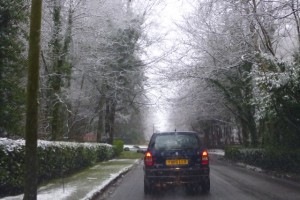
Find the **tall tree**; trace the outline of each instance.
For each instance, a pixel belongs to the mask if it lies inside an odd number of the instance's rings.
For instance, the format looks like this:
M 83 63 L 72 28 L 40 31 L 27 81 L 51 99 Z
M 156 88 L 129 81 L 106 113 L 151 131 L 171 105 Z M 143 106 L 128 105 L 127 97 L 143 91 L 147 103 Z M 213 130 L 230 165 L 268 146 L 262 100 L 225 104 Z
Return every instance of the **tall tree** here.
M 43 92 L 41 96 L 41 108 L 44 120 L 43 124 L 47 124 L 48 130 L 46 131 L 50 132 L 50 138 L 53 140 L 63 139 L 63 135 L 66 131 L 66 126 L 68 119 L 68 105 L 63 89 L 70 87 L 71 68 L 72 68 L 70 56 L 70 47 L 72 40 L 73 19 L 73 15 L 75 11 L 75 5 L 74 1 L 64 1 L 56 0 L 48 2 L 48 8 L 51 9 L 46 12 L 48 17 L 51 17 L 49 30 L 47 28 L 48 40 L 48 46 L 44 47 L 46 54 L 43 53 L 43 69 L 42 73 L 45 78 L 42 81 L 43 86 L 42 90 Z
M 25 99 L 25 86 L 24 82 L 25 70 L 26 65 L 24 55 L 25 47 L 24 43 L 26 35 L 26 29 L 22 29 L 27 22 L 28 8 L 25 1 L 21 0 L 12 1 L 8 0 L 4 0 L 0 2 L 0 80 L 0 135 L 8 136 L 17 134 L 22 136 L 22 129 Z
M 41 27 L 42 4 L 42 0 L 32 0 L 31 8 L 30 23 L 29 47 L 28 54 L 28 77 L 27 90 L 26 123 L 25 136 L 26 134 L 25 160 L 25 168 L 24 181 L 25 185 L 24 196 L 24 200 L 37 200 L 37 183 L 38 175 L 37 150 L 37 142 L 38 120 L 38 100 L 39 78 L 39 67 L 40 49 Z
M 89 10 L 88 15 L 80 20 L 84 29 L 77 29 L 74 35 L 79 52 L 78 56 L 85 59 L 79 59 L 75 66 L 74 75 L 77 79 L 72 79 L 71 90 L 78 94 L 81 99 L 72 100 L 74 103 L 82 105 L 80 112 L 73 112 L 79 114 L 74 120 L 81 119 L 82 122 L 86 120 L 86 126 L 83 131 L 92 131 L 97 132 L 99 141 L 103 138 L 109 138 L 109 142 L 112 142 L 115 128 L 115 120 L 126 118 L 128 108 L 135 104 L 138 96 L 142 95 L 142 80 L 145 78 L 143 72 L 144 68 L 142 63 L 138 56 L 140 35 L 142 31 L 141 26 L 143 22 L 143 15 L 136 15 L 133 11 L 129 11 L 120 0 L 102 2 L 96 1 L 87 2 L 86 9 Z M 97 6 L 97 10 L 93 9 Z

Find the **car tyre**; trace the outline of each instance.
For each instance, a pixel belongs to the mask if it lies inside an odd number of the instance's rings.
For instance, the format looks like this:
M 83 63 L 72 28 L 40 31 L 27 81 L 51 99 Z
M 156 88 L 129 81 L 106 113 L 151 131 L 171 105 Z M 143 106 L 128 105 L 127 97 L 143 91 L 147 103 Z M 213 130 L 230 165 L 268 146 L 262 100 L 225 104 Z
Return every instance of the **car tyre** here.
M 209 178 L 205 180 L 201 185 L 202 193 L 204 193 L 205 194 L 210 192 L 210 179 Z
M 192 195 L 198 193 L 198 191 L 199 187 L 191 185 L 187 185 L 186 188 L 187 195 L 188 194 Z
M 149 184 L 147 184 L 144 180 L 144 194 L 146 195 L 151 193 L 151 188 Z

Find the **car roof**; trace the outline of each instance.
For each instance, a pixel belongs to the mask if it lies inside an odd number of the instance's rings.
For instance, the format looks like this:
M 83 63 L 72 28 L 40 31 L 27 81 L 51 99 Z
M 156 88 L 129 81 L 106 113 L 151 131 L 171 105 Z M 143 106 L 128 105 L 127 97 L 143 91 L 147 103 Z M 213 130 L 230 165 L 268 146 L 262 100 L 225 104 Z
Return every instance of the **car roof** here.
M 197 137 L 199 142 L 201 142 L 198 144 L 202 145 L 201 138 L 199 137 L 199 133 L 194 131 L 173 131 L 169 132 L 161 132 L 153 133 L 153 134 L 149 143 L 149 148 L 152 148 L 154 144 L 157 137 L 167 135 L 192 135 Z
M 171 132 L 163 132 L 153 133 L 156 135 L 162 135 L 173 134 L 177 134 L 175 133 L 180 134 L 200 134 L 194 131 L 173 131 Z

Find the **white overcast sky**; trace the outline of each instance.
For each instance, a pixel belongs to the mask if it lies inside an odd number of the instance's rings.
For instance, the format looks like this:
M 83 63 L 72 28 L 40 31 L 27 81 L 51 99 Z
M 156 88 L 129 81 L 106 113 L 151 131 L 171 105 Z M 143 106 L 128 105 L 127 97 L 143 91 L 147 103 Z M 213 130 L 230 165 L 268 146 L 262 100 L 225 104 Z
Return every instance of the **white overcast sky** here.
M 171 51 L 179 46 L 175 43 L 178 42 L 182 36 L 178 28 L 175 23 L 181 23 L 183 19 L 183 16 L 187 15 L 191 9 L 190 0 L 162 0 L 160 4 L 151 12 L 151 16 L 148 20 L 152 21 L 148 34 L 153 37 L 158 36 L 162 36 L 162 40 L 148 49 L 148 55 L 154 57 L 162 55 L 166 51 Z M 152 115 L 153 113 L 152 119 L 149 119 L 149 129 L 151 129 L 146 132 L 152 133 L 153 127 L 157 131 L 170 131 L 175 129 L 177 125 L 172 122 L 168 121 L 169 109 L 165 98 L 169 96 L 174 96 L 176 92 L 176 87 L 171 85 L 167 82 L 163 83 L 159 82 L 162 78 L 160 72 L 161 69 L 166 68 L 171 64 L 162 60 L 163 61 L 156 63 L 150 67 L 147 74 L 153 87 L 149 92 L 150 97 L 155 104 Z M 173 54 L 164 56 L 170 58 Z

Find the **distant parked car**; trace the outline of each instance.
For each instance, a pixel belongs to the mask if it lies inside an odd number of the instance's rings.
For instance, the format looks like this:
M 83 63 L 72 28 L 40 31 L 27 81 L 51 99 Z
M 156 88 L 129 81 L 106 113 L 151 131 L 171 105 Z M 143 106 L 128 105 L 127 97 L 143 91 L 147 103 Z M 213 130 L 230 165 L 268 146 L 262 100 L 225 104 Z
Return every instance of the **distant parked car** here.
M 155 191 L 156 187 L 162 187 L 180 185 L 184 185 L 188 190 L 197 191 L 201 187 L 203 192 L 210 192 L 209 161 L 208 152 L 202 145 L 199 136 L 196 132 L 166 132 L 164 133 L 154 133 L 151 138 L 144 158 L 144 193 L 147 194 Z
M 139 152 L 141 148 L 141 147 L 137 145 L 130 145 L 126 144 L 126 146 L 125 144 L 123 149 L 124 151 L 128 151 Z
M 143 153 L 144 154 L 147 150 L 147 148 L 144 148 L 142 147 L 136 151 L 139 153 Z
M 141 148 L 139 146 L 135 145 L 133 145 L 132 149 L 133 151 L 137 151 Z

